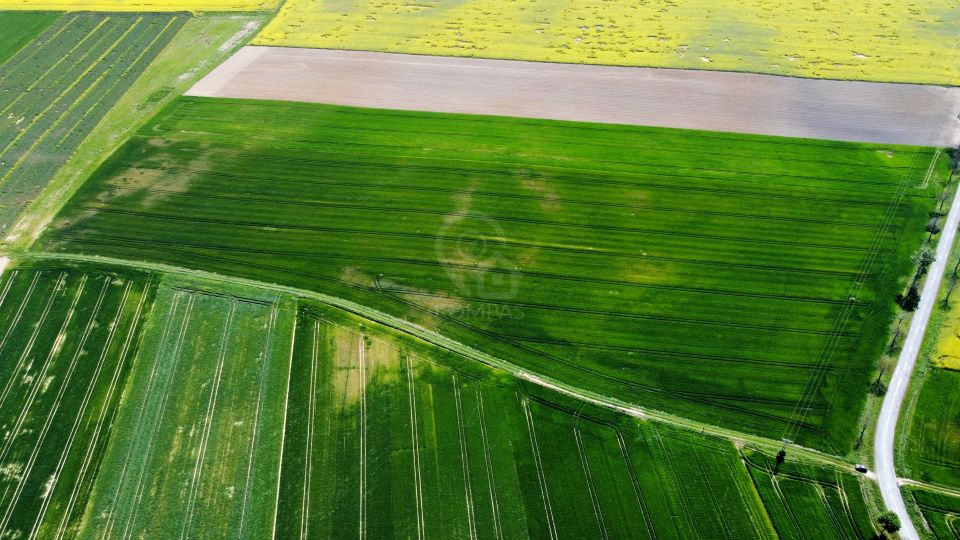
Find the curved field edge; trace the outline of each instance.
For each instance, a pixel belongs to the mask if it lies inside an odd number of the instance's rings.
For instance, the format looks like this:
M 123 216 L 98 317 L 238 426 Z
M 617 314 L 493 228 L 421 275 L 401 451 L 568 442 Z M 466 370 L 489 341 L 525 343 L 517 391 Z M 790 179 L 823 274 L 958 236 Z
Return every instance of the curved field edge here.
M 146 269 L 136 274 L 157 286 L 152 305 L 143 311 L 142 336 L 83 516 L 69 530 L 85 538 L 107 532 L 172 536 L 195 531 L 265 535 L 354 530 L 373 535 L 451 534 L 482 537 L 545 537 L 561 531 L 600 536 L 774 538 L 780 511 L 764 507 L 747 471 L 772 461 L 772 453 L 748 444 L 740 454 L 729 440 L 604 408 L 523 380 L 354 314 L 274 288 L 199 275 Z M 826 498 L 832 509 L 863 506 L 851 475 L 796 456 L 782 474 L 808 482 L 843 482 L 843 501 Z M 8 272 L 124 273 L 111 264 L 58 260 L 19 261 Z M 807 506 L 820 503 L 788 495 L 788 501 Z M 825 537 L 846 538 L 842 524 Z M 152 505 L 136 504 L 148 492 L 154 496 Z M 245 376 L 245 365 L 267 376 Z M 146 465 L 164 455 L 164 467 Z M 33 518 L 28 505 L 20 519 Z M 247 487 L 235 479 L 254 479 Z
M 645 392 L 641 404 L 714 423 L 730 422 L 775 438 L 785 425 L 791 438 L 844 454 L 856 430 L 857 416 L 839 412 L 862 408 L 869 373 L 886 340 L 893 304 L 947 169 L 947 157 L 933 149 L 483 117 L 414 113 L 283 103 L 188 98 L 175 102 L 99 171 L 50 230 L 42 245 L 64 251 L 168 262 L 324 291 L 391 313 L 513 361 L 530 371 L 578 386 L 573 373 L 602 363 L 624 367 L 596 382 L 598 394 L 624 399 L 623 372 L 648 379 L 626 381 Z M 730 372 L 750 363 L 776 363 L 769 385 L 750 386 L 752 403 L 740 402 L 690 367 L 711 364 Z M 476 259 L 467 247 L 494 240 L 495 258 Z M 587 322 L 576 340 L 565 334 L 570 315 Z M 162 231 L 162 238 L 128 235 L 133 229 Z M 589 306 L 571 296 L 574 282 Z M 721 408 L 738 421 L 718 419 Z M 373 237 L 378 252 L 363 251 Z M 588 131 L 587 143 L 572 143 Z M 295 197 L 285 186 L 297 185 Z
M 183 26 L 147 68 L 149 75 L 139 77 L 82 141 L 66 162 L 21 213 L 5 237 L 0 239 L 0 246 L 7 251 L 17 251 L 28 247 L 39 235 L 42 229 L 80 186 L 103 162 L 149 119 L 242 45 L 251 34 L 251 28 L 258 28 L 266 18 L 265 14 L 232 14 L 228 15 L 206 14 L 189 18 Z
M 289 0 L 256 40 L 255 44 L 557 62 L 738 71 L 818 78 L 953 85 L 958 83 L 957 53 L 960 13 L 952 2 L 942 0 L 914 6 L 886 4 L 880 0 L 834 2 L 827 9 L 798 0 L 775 5 L 767 0 L 708 2 L 701 0 L 659 1 L 642 4 L 627 2 L 556 2 L 477 0 L 449 5 L 430 3 L 411 4 L 396 0 L 371 5 L 360 1 L 331 4 L 320 0 Z

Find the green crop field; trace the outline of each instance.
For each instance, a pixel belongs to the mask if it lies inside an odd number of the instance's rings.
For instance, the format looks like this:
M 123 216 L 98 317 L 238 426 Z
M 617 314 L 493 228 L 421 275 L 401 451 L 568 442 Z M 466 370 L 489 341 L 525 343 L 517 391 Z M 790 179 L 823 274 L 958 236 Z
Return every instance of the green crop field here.
M 87 497 L 102 462 L 103 453 L 140 333 L 139 316 L 150 306 L 151 288 L 144 275 L 78 268 L 38 268 L 23 267 L 6 272 L 0 282 L 0 402 L 0 429 L 4 434 L 0 447 L 0 536 L 5 538 L 34 537 L 55 538 L 70 530 L 84 510 Z
M 0 66 L 11 56 L 16 53 L 39 34 L 59 17 L 60 13 L 40 12 L 0 12 Z
M 905 490 L 905 494 L 913 499 L 922 516 L 926 528 L 935 540 L 954 540 L 960 537 L 960 498 L 950 496 L 920 489 Z
M 479 538 L 612 537 L 678 538 L 716 536 L 735 538 L 772 537 L 769 522 L 731 443 L 634 420 L 563 398 L 534 386 L 527 387 L 458 358 L 397 337 L 324 307 L 302 307 L 296 333 L 282 471 L 277 535 L 284 538 L 337 536 Z
M 85 538 L 115 535 L 152 538 L 241 537 L 262 538 L 271 536 L 275 513 L 275 496 L 284 418 L 284 397 L 287 385 L 290 337 L 295 310 L 274 296 L 256 291 L 208 291 L 189 281 L 165 278 L 159 287 L 153 309 L 146 324 L 144 342 L 136 360 L 97 482 L 92 492 L 78 536 Z
M 39 243 L 45 249 L 151 260 L 285 284 L 336 295 L 409 320 L 563 383 L 680 415 L 839 452 L 850 448 L 873 365 L 883 345 L 894 302 L 948 166 L 932 149 L 870 145 L 619 126 L 369 110 L 313 105 L 181 98 L 150 123 L 97 172 L 53 223 Z
M 776 467 L 775 460 L 770 456 L 748 450 L 743 453 L 750 474 L 768 512 L 779 537 L 784 540 L 789 539 L 827 540 L 831 538 L 844 539 L 871 539 L 877 534 L 873 527 L 864 499 L 859 478 L 853 475 L 811 466 L 807 464 L 788 461 L 774 474 Z
M 904 432 L 900 441 L 903 451 L 903 459 L 909 464 L 911 477 L 921 480 L 960 488 L 960 372 L 930 366 L 930 372 L 924 377 L 922 389 L 910 419 L 909 432 Z
M 45 186 L 102 118 L 121 97 L 177 32 L 187 19 L 186 15 L 71 14 L 60 17 L 0 66 L 0 236 L 5 236 L 21 211 Z
M 794 508 L 812 504 L 806 492 L 785 489 L 773 504 L 753 485 L 769 466 L 768 459 L 750 448 L 738 451 L 730 441 L 635 418 L 569 398 L 332 307 L 262 289 L 213 283 L 181 275 L 130 272 L 87 264 L 35 263 L 8 270 L 0 284 L 0 343 L 7 365 L 0 405 L 6 433 L 0 455 L 3 531 L 8 537 L 328 537 L 332 536 L 518 538 L 594 537 L 599 538 L 775 538 L 784 505 Z M 827 499 L 855 515 L 865 506 L 855 477 L 791 463 L 780 475 L 781 486 L 802 475 L 826 491 Z

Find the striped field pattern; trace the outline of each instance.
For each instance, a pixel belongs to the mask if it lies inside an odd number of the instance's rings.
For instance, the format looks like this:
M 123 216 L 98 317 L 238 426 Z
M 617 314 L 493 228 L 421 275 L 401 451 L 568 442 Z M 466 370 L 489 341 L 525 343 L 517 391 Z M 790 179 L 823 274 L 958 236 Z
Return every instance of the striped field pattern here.
M 179 30 L 187 19 L 186 15 L 84 14 L 63 15 L 0 66 L 0 235 L 7 233 L 17 216 L 57 172 L 83 140 Z

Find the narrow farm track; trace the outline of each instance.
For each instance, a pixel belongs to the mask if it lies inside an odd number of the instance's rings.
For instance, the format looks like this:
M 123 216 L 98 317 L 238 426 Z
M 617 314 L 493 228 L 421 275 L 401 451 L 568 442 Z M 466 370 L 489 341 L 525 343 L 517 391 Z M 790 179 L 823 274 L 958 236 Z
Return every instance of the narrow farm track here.
M 195 85 L 187 95 L 314 102 L 364 107 L 616 123 L 854 141 L 930 145 L 956 145 L 960 124 L 952 113 L 953 97 L 960 89 L 915 85 L 802 79 L 740 73 L 559 64 L 333 50 L 247 46 Z
M 885 506 L 899 515 L 904 528 L 900 532 L 901 537 L 907 540 L 919 539 L 919 535 L 908 512 L 901 493 L 896 473 L 894 452 L 897 423 L 934 305 L 937 300 L 941 282 L 960 223 L 960 190 L 957 190 L 936 249 L 936 260 L 931 264 L 922 290 L 920 303 L 913 317 L 878 417 L 874 443 L 874 464 Z

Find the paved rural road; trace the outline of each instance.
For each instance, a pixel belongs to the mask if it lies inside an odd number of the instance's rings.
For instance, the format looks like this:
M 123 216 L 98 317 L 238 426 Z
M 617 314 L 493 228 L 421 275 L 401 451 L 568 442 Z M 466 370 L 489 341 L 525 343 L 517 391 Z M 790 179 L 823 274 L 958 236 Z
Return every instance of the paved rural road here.
M 902 404 L 908 387 L 934 304 L 937 300 L 939 289 L 960 220 L 960 190 L 958 190 L 950 210 L 936 250 L 936 260 L 931 266 L 921 294 L 921 301 L 914 315 L 878 417 L 874 445 L 874 462 L 884 503 L 888 509 L 895 511 L 902 521 L 901 538 L 908 540 L 919 540 L 918 532 L 911 521 L 901 494 L 895 469 L 894 450 L 896 427 Z
M 348 51 L 246 46 L 195 85 L 187 95 L 285 100 L 392 109 L 496 115 L 739 132 L 852 141 L 947 146 L 960 145 L 960 88 L 804 79 L 740 73 L 508 61 Z

